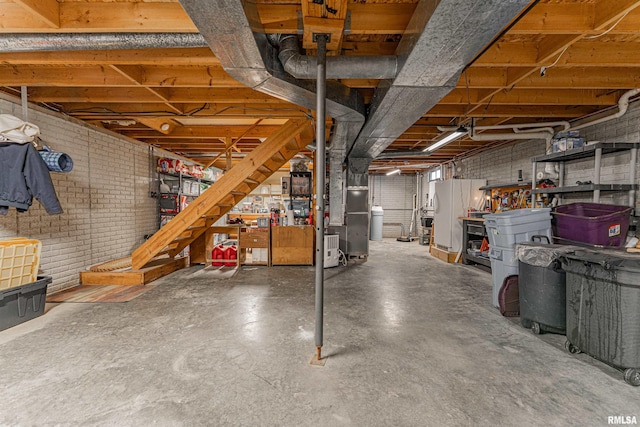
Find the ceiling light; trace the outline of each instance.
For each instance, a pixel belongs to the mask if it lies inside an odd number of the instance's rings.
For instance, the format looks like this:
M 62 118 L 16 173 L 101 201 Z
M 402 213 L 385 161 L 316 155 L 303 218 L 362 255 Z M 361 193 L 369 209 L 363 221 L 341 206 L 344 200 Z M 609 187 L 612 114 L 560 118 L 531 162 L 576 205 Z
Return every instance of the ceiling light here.
M 396 168 L 391 171 L 387 172 L 386 175 L 388 176 L 396 174 L 400 174 L 401 173 L 401 169 L 400 168 Z
M 164 131 L 168 131 L 170 129 L 170 125 L 167 123 L 162 123 L 160 127 L 160 130 Z
M 468 132 L 466 128 L 460 126 L 457 130 L 447 135 L 443 138 L 432 145 L 428 147 L 423 150 L 425 152 L 430 152 L 435 150 L 459 138 L 464 135 Z

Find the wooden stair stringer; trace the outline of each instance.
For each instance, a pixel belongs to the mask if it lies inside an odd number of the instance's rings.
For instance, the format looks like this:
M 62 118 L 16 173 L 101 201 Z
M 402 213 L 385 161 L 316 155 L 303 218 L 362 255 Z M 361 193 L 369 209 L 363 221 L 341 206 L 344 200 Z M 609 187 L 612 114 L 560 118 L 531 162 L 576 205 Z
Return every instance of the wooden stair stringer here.
M 132 253 L 132 270 L 140 269 L 153 259 L 179 236 L 199 221 L 206 215 L 205 225 L 212 224 L 220 217 L 232 209 L 229 203 L 223 203 L 230 196 L 232 191 L 242 191 L 238 189 L 245 185 L 252 189 L 265 180 L 270 174 L 265 174 L 259 169 L 264 165 L 274 172 L 313 139 L 313 130 L 308 120 L 289 120 L 241 161 L 168 223 Z M 191 238 L 180 241 L 176 247 L 169 252 L 169 256 L 173 257 L 203 233 L 207 228 L 191 228 Z M 274 156 L 276 152 L 282 154 L 285 159 L 276 169 Z M 252 184 L 246 183 L 247 178 L 251 180 Z

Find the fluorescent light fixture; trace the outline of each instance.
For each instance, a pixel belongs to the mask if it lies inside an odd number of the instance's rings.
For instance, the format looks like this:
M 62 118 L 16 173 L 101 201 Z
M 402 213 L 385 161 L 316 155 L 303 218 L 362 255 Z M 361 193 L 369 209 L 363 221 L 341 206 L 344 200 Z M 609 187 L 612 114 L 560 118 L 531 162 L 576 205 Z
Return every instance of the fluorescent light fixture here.
M 460 126 L 457 130 L 449 134 L 434 144 L 428 147 L 423 150 L 425 152 L 430 152 L 434 151 L 443 146 L 459 138 L 464 135 L 468 132 L 464 127 Z
M 395 168 L 395 169 L 386 173 L 387 177 L 388 176 L 396 174 L 400 174 L 401 173 L 401 169 L 399 168 Z

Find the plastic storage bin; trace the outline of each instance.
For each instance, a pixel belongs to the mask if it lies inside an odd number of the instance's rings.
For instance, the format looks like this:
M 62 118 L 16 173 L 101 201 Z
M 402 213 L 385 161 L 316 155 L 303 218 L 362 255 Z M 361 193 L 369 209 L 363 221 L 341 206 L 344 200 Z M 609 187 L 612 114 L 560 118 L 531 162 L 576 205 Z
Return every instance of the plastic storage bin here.
M 558 238 L 566 240 L 610 247 L 624 247 L 629 226 L 630 215 L 632 208 L 625 206 L 590 203 L 574 203 L 566 205 L 558 206 L 553 213 L 556 222 L 555 233 Z
M 533 236 L 540 235 L 544 235 L 551 239 L 551 209 L 547 208 L 534 208 L 530 209 L 521 209 L 508 211 L 497 214 L 489 214 L 484 216 L 485 224 L 490 246 L 509 247 L 513 247 L 517 243 L 530 241 Z
M 584 249 L 565 255 L 562 259 L 563 267 L 566 272 L 566 303 L 567 350 L 573 353 L 582 351 L 612 366 L 625 369 L 625 381 L 637 387 L 640 383 L 640 261 L 636 255 L 603 250 L 599 251 Z
M 0 240 L 0 290 L 21 286 L 25 284 L 36 282 L 39 267 L 41 250 L 41 241 L 33 239 L 15 238 L 14 239 Z
M 564 334 L 566 330 L 566 272 L 562 270 L 561 257 L 575 250 L 575 246 L 568 246 L 537 243 L 522 243 L 517 245 L 516 254 L 519 261 L 519 288 L 521 325 L 526 328 L 531 328 L 534 333 L 550 332 Z
M 36 282 L 5 290 L 0 292 L 0 330 L 6 329 L 37 317 L 43 314 L 45 306 L 47 286 L 51 283 L 51 277 L 38 277 Z
M 515 255 L 515 248 L 504 248 L 492 246 L 489 251 L 489 256 L 491 264 L 492 282 L 492 303 L 494 307 L 499 308 L 499 292 L 506 277 L 513 275 L 518 275 L 518 261 Z

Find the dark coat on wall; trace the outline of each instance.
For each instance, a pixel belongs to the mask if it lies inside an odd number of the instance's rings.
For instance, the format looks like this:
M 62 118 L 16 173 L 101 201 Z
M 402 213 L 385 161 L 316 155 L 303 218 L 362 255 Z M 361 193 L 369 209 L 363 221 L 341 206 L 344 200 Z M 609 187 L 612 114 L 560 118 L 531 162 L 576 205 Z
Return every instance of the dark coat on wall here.
M 47 166 L 34 146 L 28 142 L 24 144 L 0 142 L 0 214 L 6 214 L 9 207 L 14 207 L 20 212 L 24 212 L 31 206 L 33 197 L 39 201 L 50 215 L 63 213 L 62 208 L 58 200 Z

